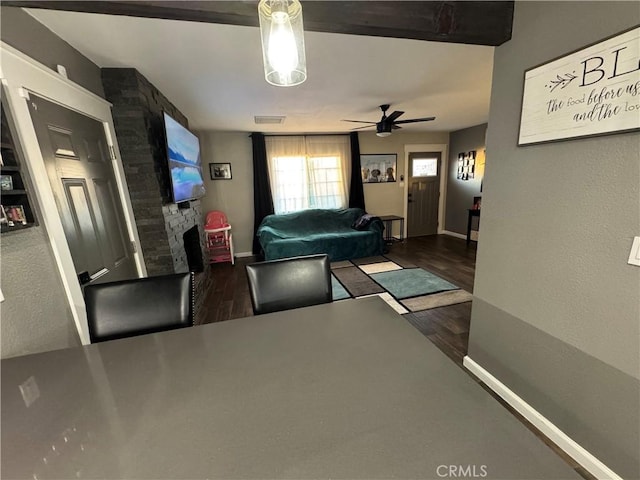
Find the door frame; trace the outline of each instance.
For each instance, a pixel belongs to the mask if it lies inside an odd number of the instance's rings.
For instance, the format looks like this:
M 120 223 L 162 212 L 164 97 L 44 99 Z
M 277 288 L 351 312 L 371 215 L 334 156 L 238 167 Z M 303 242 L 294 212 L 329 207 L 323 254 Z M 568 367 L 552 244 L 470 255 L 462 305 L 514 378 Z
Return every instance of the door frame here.
M 448 174 L 448 144 L 405 144 L 404 149 L 405 154 L 404 175 L 404 187 L 403 194 L 404 216 L 406 220 L 404 226 L 404 238 L 407 238 L 408 228 L 408 199 L 409 177 L 409 155 L 412 153 L 427 152 L 439 152 L 441 157 L 440 164 L 440 192 L 438 206 L 438 222 L 437 233 L 441 235 L 444 231 L 444 224 L 446 200 L 446 189 Z
M 71 313 L 83 346 L 90 343 L 84 298 L 76 273 L 71 254 L 64 232 L 26 100 L 30 92 L 101 122 L 104 126 L 107 143 L 110 149 L 119 197 L 122 202 L 127 233 L 130 241 L 135 247 L 133 255 L 138 275 L 143 277 L 147 274 L 116 136 L 111 111 L 111 104 L 99 96 L 62 76 L 7 44 L 0 41 L 2 60 L 0 67 L 0 76 L 15 125 L 18 141 L 24 153 L 25 167 L 28 172 L 33 188 L 32 195 L 37 205 L 41 222 L 44 226 L 63 285 Z

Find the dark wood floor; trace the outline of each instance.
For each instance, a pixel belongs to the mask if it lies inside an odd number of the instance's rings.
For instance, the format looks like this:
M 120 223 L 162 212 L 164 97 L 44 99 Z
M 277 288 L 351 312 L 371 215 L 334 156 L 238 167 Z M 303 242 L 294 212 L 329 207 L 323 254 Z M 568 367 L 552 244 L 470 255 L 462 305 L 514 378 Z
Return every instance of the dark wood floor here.
M 542 433 L 463 366 L 463 358 L 467 353 L 471 314 L 471 302 L 407 314 L 405 318 L 478 383 L 574 469 L 579 475 L 588 480 L 595 479 Z M 473 293 L 476 253 L 476 245 L 473 241 L 468 247 L 465 240 L 445 235 L 435 235 L 408 239 L 403 242 L 391 245 L 386 256 L 392 260 L 416 265 L 438 275 L 468 291 Z M 206 303 L 207 315 L 204 324 L 245 317 L 253 315 L 244 265 L 257 260 L 251 257 L 237 260 L 235 266 L 228 264 L 214 264 L 210 270 L 211 286 Z
M 436 274 L 472 293 L 475 269 L 475 245 L 467 247 L 464 240 L 444 235 L 410 238 L 403 243 L 396 243 L 391 246 L 387 257 L 408 263 L 412 263 Z M 253 315 L 244 266 L 257 260 L 253 257 L 237 259 L 235 267 L 228 263 L 212 264 L 210 269 L 211 285 L 206 303 L 208 313 L 204 323 L 210 323 Z M 456 333 L 460 329 L 455 327 Z

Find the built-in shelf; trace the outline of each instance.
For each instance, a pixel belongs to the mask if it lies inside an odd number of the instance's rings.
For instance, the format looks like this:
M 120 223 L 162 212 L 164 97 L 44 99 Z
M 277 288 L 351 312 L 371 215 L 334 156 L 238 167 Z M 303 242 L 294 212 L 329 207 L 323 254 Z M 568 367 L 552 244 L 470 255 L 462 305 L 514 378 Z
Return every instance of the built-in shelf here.
M 1 107 L 1 136 L 0 147 L 1 151 L 0 164 L 0 196 L 2 204 L 2 221 L 0 225 L 0 232 L 4 233 L 23 230 L 38 225 L 32 206 L 25 178 L 19 162 L 18 153 L 14 139 L 13 127 L 3 101 Z
M 9 226 L 6 224 L 0 224 L 0 233 L 16 232 L 19 231 L 33 227 L 36 224 L 32 223 L 27 223 L 26 225 L 20 224 L 14 224 L 14 226 Z

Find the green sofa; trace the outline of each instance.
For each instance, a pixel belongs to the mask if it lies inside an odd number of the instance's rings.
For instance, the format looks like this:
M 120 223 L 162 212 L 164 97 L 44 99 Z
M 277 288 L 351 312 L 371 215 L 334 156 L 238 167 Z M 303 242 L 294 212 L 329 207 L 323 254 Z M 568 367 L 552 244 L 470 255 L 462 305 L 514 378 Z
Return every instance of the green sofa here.
M 339 210 L 319 209 L 306 210 L 289 214 L 271 215 L 264 218 L 257 232 L 266 260 L 271 260 L 296 256 L 323 253 L 328 254 L 331 261 L 337 261 L 377 255 L 384 253 L 383 224 L 378 218 L 374 218 L 367 226 L 365 230 L 357 230 L 351 227 L 366 212 L 358 208 L 337 209 Z

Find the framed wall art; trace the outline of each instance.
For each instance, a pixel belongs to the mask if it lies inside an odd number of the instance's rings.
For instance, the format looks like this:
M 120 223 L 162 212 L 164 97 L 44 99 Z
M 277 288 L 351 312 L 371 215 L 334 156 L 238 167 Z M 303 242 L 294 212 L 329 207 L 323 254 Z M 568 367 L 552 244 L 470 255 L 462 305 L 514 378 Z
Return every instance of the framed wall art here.
M 232 176 L 231 163 L 209 163 L 210 173 L 211 180 L 231 180 Z
M 525 71 L 520 128 L 518 146 L 583 137 L 618 133 L 640 129 L 640 27 L 636 27 L 564 56 Z
M 469 180 L 475 178 L 476 156 L 476 150 L 465 152 L 458 153 L 457 179 L 462 180 Z
M 397 154 L 365 154 L 360 156 L 362 181 L 365 183 L 387 183 L 396 181 L 397 163 Z

